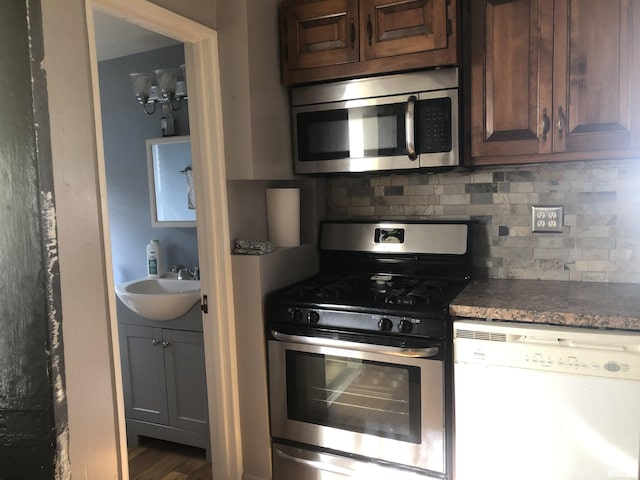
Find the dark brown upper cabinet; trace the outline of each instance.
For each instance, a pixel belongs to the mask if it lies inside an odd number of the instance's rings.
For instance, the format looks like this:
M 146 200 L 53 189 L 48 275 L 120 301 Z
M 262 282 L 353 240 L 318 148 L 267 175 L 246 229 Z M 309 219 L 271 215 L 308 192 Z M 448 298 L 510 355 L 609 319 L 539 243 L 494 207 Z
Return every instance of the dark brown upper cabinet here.
M 281 40 L 286 53 L 289 65 L 296 69 L 309 69 L 358 62 L 360 57 L 359 39 L 357 35 L 358 27 L 358 0 L 328 0 L 308 3 L 292 3 L 282 7 L 281 22 Z
M 456 65 L 458 60 L 458 45 L 456 28 L 457 0 L 284 0 L 280 9 L 280 27 L 282 74 L 283 83 L 287 85 L 307 83 L 358 76 L 448 65 Z
M 469 12 L 470 40 L 470 123 L 471 165 L 634 157 L 640 155 L 640 43 L 640 0 L 469 0 L 465 6 Z

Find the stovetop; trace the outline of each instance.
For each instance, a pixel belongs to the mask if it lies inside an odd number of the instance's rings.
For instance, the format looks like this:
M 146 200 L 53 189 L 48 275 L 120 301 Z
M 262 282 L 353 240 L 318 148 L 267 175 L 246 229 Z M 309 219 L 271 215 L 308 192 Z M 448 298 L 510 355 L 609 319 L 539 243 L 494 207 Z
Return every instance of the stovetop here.
M 320 328 L 365 331 L 410 336 L 442 338 L 445 334 L 449 303 L 465 285 L 465 281 L 450 281 L 403 275 L 347 273 L 340 275 L 319 275 L 274 293 L 267 298 L 266 319 L 268 323 L 316 329 Z
M 442 306 L 447 306 L 451 296 L 458 292 L 458 286 L 463 283 L 417 276 L 412 276 L 384 273 L 345 273 L 343 274 L 326 274 L 316 276 L 278 292 L 277 296 L 279 302 L 288 302 L 292 305 L 304 305 L 322 308 L 339 308 L 347 310 L 375 310 L 381 313 L 414 313 L 439 310 Z
M 469 280 L 470 260 L 468 225 L 460 222 L 436 222 L 406 223 L 328 222 L 322 225 L 320 247 L 321 272 L 315 276 L 269 295 L 266 301 L 266 321 L 269 327 L 276 324 L 297 329 L 334 329 L 416 337 L 444 337 L 448 320 L 448 305 Z

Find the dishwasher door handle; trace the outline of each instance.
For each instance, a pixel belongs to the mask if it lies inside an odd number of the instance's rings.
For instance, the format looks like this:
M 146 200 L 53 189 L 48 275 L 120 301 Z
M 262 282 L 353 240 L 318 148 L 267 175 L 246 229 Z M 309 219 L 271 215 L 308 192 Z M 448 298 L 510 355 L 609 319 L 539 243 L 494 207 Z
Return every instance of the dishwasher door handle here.
M 625 352 L 629 349 L 624 345 L 593 342 L 576 341 L 571 339 L 565 339 L 557 336 L 553 337 L 547 337 L 531 335 L 523 335 L 518 341 L 518 343 L 527 344 L 546 345 L 559 346 L 571 348 L 621 352 Z
M 440 351 L 439 347 L 435 346 L 422 348 L 414 348 L 396 347 L 332 339 L 289 334 L 287 334 L 271 330 L 272 336 L 277 340 L 309 345 L 340 348 L 401 357 L 416 358 L 428 358 L 436 356 Z

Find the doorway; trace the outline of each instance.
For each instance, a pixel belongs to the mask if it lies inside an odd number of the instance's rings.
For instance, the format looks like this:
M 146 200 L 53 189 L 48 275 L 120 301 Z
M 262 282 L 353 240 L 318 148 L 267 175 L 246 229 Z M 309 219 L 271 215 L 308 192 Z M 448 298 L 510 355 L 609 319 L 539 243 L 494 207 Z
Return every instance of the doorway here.
M 189 129 L 192 141 L 194 182 L 198 204 L 197 239 L 198 261 L 200 266 L 202 291 L 209 299 L 209 312 L 202 316 L 211 443 L 216 447 L 211 450 L 214 476 L 222 478 L 239 478 L 241 470 L 241 458 L 235 365 L 235 331 L 233 327 L 233 310 L 229 253 L 229 243 L 219 90 L 216 35 L 214 31 L 146 2 L 108 1 L 96 0 L 91 3 L 99 15 L 106 14 L 155 32 L 184 45 L 185 62 L 187 67 L 189 92 Z M 103 219 L 105 238 L 107 275 L 109 279 L 114 378 L 119 427 L 120 452 L 123 473 L 122 477 L 127 479 L 123 388 L 117 331 L 117 311 L 113 287 L 125 272 L 113 271 L 110 255 L 112 241 L 109 236 L 108 214 Z M 101 182 L 103 211 L 107 212 L 106 199 L 107 184 L 103 138 L 105 145 L 108 140 L 103 133 L 99 98 L 96 50 L 92 45 L 92 62 L 99 168 L 102 174 Z M 93 16 L 87 12 L 89 39 L 91 45 L 94 29 Z M 136 102 L 131 89 L 121 92 L 122 96 Z

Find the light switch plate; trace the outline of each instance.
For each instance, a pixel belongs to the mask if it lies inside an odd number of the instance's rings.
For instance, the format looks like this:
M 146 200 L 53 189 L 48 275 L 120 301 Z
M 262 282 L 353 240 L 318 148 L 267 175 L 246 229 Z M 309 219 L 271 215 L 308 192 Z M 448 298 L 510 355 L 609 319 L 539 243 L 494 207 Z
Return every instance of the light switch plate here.
M 552 232 L 561 233 L 563 230 L 563 206 L 532 206 L 532 232 Z

